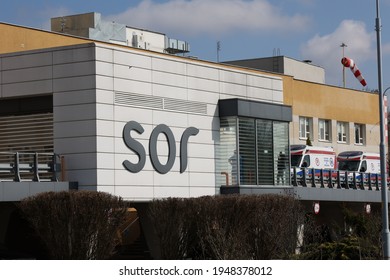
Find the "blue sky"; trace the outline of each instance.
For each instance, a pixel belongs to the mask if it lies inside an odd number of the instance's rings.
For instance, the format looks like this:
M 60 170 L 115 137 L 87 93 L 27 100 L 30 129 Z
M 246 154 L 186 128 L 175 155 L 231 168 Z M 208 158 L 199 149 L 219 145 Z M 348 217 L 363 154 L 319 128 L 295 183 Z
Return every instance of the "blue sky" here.
M 342 66 L 340 61 L 342 57 L 341 42 L 346 44 L 345 55 L 353 59 L 366 80 L 368 89 L 378 89 L 375 21 L 376 15 L 375 0 L 354 1 L 350 0 L 337 1 L 311 0 L 146 0 L 84 1 L 14 0 L 3 3 L 0 12 L 0 21 L 48 30 L 51 17 L 91 12 L 100 12 L 104 20 L 110 20 L 136 27 L 165 33 L 168 37 L 186 41 L 191 45 L 191 55 L 204 60 L 217 61 L 217 41 L 220 41 L 221 49 L 219 55 L 221 61 L 266 57 L 278 53 L 299 60 L 312 60 L 313 64 L 323 67 L 326 72 L 326 83 L 338 86 L 342 86 Z M 382 29 L 383 90 L 390 86 L 390 0 L 380 0 Z M 350 70 L 346 68 L 346 82 L 348 88 L 363 89 Z

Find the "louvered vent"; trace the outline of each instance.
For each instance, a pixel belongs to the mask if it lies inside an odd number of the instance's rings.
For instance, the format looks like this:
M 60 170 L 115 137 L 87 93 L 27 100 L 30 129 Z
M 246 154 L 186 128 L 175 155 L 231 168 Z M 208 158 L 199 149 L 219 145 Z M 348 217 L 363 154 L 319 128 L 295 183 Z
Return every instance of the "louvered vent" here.
M 22 115 L 12 116 L 0 116 L 0 152 L 16 151 L 21 152 L 31 151 L 36 152 L 53 152 L 53 113 L 43 113 L 41 114 Z
M 115 97 L 115 103 L 123 105 L 141 107 L 153 108 L 158 109 L 162 109 L 163 107 L 163 99 L 160 97 L 150 96 L 138 94 L 116 92 Z
M 120 105 L 140 107 L 155 109 L 160 109 L 165 110 L 182 112 L 189 113 L 202 114 L 207 115 L 207 104 L 202 102 L 190 101 L 178 99 L 162 97 L 154 96 L 140 95 L 142 94 L 127 93 L 115 92 L 115 103 Z
M 164 109 L 168 110 L 185 112 L 192 113 L 203 114 L 207 114 L 207 105 L 206 103 L 190 101 L 176 99 L 168 98 L 164 98 Z

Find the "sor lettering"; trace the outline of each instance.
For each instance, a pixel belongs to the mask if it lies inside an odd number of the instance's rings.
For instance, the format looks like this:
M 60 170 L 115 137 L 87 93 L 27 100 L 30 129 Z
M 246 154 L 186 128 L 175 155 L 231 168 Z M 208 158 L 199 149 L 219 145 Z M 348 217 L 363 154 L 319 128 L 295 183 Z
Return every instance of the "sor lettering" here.
M 176 142 L 172 130 L 164 124 L 158 124 L 153 130 L 149 139 L 149 156 L 154 169 L 161 174 L 165 174 L 170 171 L 174 164 L 176 156 Z M 140 142 L 136 140 L 131 136 L 131 132 L 134 131 L 140 134 L 144 133 L 144 129 L 141 124 L 135 121 L 130 121 L 124 126 L 123 133 L 123 139 L 126 146 L 136 154 L 139 156 L 139 160 L 136 164 L 127 160 L 123 161 L 123 166 L 129 171 L 133 173 L 138 173 L 144 168 L 146 161 L 146 154 L 145 149 Z M 187 151 L 188 141 L 190 136 L 195 136 L 199 133 L 199 129 L 192 127 L 188 127 L 184 131 L 181 137 L 180 144 L 180 173 L 183 173 L 187 169 L 188 156 Z M 167 140 L 169 150 L 168 153 L 168 159 L 166 163 L 162 164 L 159 159 L 157 152 L 157 139 L 161 133 L 164 134 Z

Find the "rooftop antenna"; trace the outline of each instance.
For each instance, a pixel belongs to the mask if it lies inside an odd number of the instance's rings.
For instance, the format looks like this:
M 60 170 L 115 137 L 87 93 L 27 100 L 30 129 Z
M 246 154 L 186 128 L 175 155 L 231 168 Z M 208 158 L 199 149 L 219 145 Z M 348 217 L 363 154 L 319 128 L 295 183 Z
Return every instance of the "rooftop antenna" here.
M 346 80 L 345 69 L 344 65 L 342 69 L 343 77 L 343 86 L 345 89 L 346 85 Z M 347 47 L 347 46 L 343 41 L 340 46 L 341 48 L 342 46 L 342 56 L 344 59 L 345 55 L 345 47 Z

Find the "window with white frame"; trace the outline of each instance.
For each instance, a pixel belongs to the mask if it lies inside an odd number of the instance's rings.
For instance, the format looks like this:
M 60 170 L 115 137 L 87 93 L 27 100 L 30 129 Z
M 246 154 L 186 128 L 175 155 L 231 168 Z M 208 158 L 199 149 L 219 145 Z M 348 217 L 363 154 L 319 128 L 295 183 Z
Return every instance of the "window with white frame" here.
M 337 141 L 340 143 L 346 143 L 348 142 L 349 130 L 349 126 L 347 122 L 337 122 Z
M 312 140 L 313 140 L 312 133 L 313 129 L 312 128 L 312 118 L 306 117 L 299 117 L 299 138 L 301 139 L 305 139 L 309 138 Z
M 321 119 L 319 119 L 318 124 L 318 129 L 319 137 L 318 139 L 322 141 L 331 141 L 331 120 Z
M 362 124 L 356 124 L 354 125 L 355 135 L 355 144 L 362 145 L 364 145 L 365 141 L 365 126 Z

